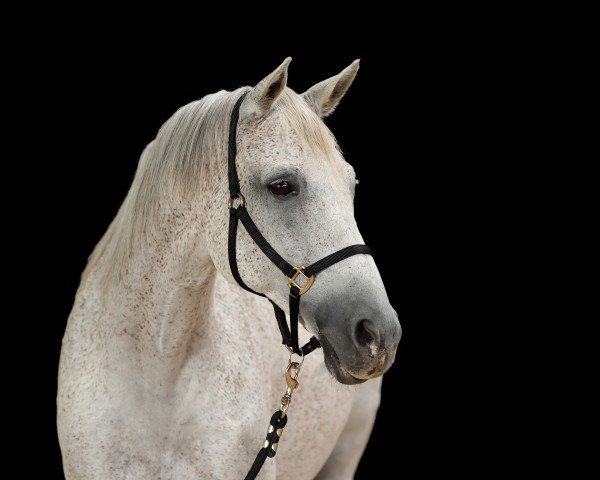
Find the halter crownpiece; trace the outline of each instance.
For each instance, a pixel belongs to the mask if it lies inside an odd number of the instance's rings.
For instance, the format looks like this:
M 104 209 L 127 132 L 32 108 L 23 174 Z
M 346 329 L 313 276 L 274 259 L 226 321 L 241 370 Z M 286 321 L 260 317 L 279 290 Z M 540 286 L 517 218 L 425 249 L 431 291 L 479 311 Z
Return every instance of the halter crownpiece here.
M 230 196 L 228 202 L 230 214 L 228 244 L 228 255 L 230 268 L 234 278 L 239 285 L 246 290 L 257 295 L 267 298 L 263 293 L 256 292 L 245 284 L 240 275 L 237 264 L 236 249 L 237 232 L 238 222 L 241 221 L 250 236 L 262 251 L 281 272 L 288 278 L 290 323 L 289 328 L 286 319 L 285 312 L 270 299 L 282 338 L 282 343 L 295 353 L 304 356 L 320 347 L 318 339 L 313 336 L 307 344 L 300 348 L 298 342 L 298 319 L 301 296 L 307 293 L 315 282 L 317 274 L 329 267 L 351 256 L 358 254 L 373 254 L 367 246 L 362 244 L 349 246 L 337 251 L 306 267 L 302 266 L 294 266 L 286 261 L 267 241 L 251 218 L 246 207 L 246 201 L 240 190 L 239 180 L 236 166 L 237 146 L 236 142 L 240 108 L 247 93 L 243 93 L 236 102 L 231 115 L 229 130 L 228 151 L 228 176 Z

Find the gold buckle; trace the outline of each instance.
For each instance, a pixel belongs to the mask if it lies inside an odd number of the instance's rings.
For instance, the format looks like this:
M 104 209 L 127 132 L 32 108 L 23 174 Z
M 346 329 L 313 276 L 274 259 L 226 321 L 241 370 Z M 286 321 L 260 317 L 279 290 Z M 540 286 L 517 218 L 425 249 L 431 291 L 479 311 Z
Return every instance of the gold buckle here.
M 299 290 L 299 295 L 302 295 L 308 291 L 311 287 L 315 279 L 314 274 L 309 277 L 304 274 L 304 266 L 295 266 L 294 268 L 295 272 L 293 276 L 289 279 L 288 284 L 289 287 L 296 286 Z M 306 281 L 303 287 L 295 281 L 301 274 L 306 280 Z
M 231 195 L 230 196 L 228 200 L 228 205 L 229 209 L 232 209 L 234 204 L 234 200 L 239 200 L 240 204 L 238 205 L 245 208 L 245 200 L 244 196 L 240 193 L 238 192 L 237 194 Z

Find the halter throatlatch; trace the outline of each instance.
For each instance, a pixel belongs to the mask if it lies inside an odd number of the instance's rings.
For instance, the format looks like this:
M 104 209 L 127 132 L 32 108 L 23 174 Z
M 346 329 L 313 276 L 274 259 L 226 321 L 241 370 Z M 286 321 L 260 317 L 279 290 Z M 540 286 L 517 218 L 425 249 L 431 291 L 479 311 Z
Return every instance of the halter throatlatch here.
M 237 264 L 236 251 L 236 243 L 238 222 L 241 221 L 250 236 L 262 251 L 281 272 L 288 278 L 290 323 L 289 328 L 286 319 L 285 312 L 270 299 L 280 331 L 283 343 L 294 353 L 304 356 L 319 348 L 320 344 L 317 338 L 313 336 L 308 343 L 300 348 L 298 341 L 298 319 L 301 296 L 307 293 L 315 282 L 316 275 L 325 269 L 351 256 L 358 254 L 372 254 L 370 249 L 365 245 L 352 245 L 337 251 L 306 267 L 302 266 L 294 266 L 286 261 L 267 241 L 251 218 L 246 207 L 246 201 L 240 190 L 239 180 L 236 165 L 237 146 L 236 141 L 240 107 L 246 96 L 245 92 L 237 101 L 232 112 L 229 129 L 228 154 L 228 170 L 229 192 L 228 206 L 230 213 L 228 245 L 228 253 L 230 269 L 234 278 L 241 287 L 250 292 L 260 296 L 267 297 L 262 293 L 256 292 L 245 284 L 240 275 Z

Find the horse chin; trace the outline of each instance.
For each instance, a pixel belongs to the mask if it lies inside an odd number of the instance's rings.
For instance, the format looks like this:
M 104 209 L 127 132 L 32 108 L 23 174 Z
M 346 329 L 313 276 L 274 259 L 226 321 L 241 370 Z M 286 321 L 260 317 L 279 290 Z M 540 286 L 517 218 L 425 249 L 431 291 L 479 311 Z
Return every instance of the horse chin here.
M 362 379 L 355 377 L 343 367 L 336 352 L 331 345 L 325 338 L 321 338 L 320 340 L 324 353 L 324 357 L 326 368 L 330 373 L 339 383 L 347 385 L 354 385 L 363 383 L 367 381 L 367 379 Z

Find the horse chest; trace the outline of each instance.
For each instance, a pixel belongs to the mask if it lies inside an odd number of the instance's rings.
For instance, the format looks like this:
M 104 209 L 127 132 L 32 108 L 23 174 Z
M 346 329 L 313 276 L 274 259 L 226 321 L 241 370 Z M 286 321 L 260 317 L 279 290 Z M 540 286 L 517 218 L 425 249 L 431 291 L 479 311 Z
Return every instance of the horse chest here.
M 213 352 L 204 349 L 192 371 L 203 371 L 200 380 L 204 386 L 198 390 L 204 392 L 195 402 L 199 417 L 198 431 L 203 439 L 214 438 L 206 452 L 214 459 L 228 451 L 236 462 L 224 466 L 224 471 L 247 470 L 263 442 L 270 416 L 278 407 L 286 386 L 283 373 L 287 365 L 288 355 L 281 343 L 275 323 L 270 322 L 270 305 L 255 297 L 237 295 L 225 306 L 221 306 L 211 313 L 214 317 L 207 325 L 220 325 L 232 315 L 237 319 L 237 325 L 218 329 L 228 337 L 228 344 L 215 343 Z M 299 387 L 295 392 L 288 414 L 289 418 L 275 460 L 268 460 L 277 464 L 278 477 L 305 479 L 314 477 L 330 455 L 346 422 L 352 406 L 355 388 L 341 385 L 334 380 L 324 366 L 323 353 L 320 349 L 306 358 L 299 377 Z M 310 333 L 302 331 L 300 336 L 302 341 L 308 340 Z M 235 347 L 242 345 L 252 345 L 252 349 Z M 230 285 L 216 285 L 228 290 Z
M 188 426 L 188 433 L 184 436 L 195 439 L 186 449 L 190 455 L 187 460 L 197 459 L 199 454 L 207 473 L 217 474 L 217 478 L 243 478 L 264 440 L 270 416 L 278 408 L 281 397 L 286 390 L 281 365 L 278 369 L 263 371 L 264 376 L 252 368 L 247 371 L 251 380 L 244 385 L 233 371 L 227 368 L 217 370 L 209 382 L 210 388 L 193 399 L 188 412 L 182 419 L 181 424 Z M 311 359 L 306 360 L 300 379 L 300 386 L 294 395 L 288 414 L 289 420 L 284 430 L 276 458 L 267 460 L 267 469 L 270 463 L 275 463 L 278 477 L 294 480 L 314 478 L 331 453 L 346 422 L 352 406 L 354 390 L 334 383 L 322 363 L 322 354 L 318 353 Z M 194 423 L 189 423 L 189 417 L 194 418 Z

